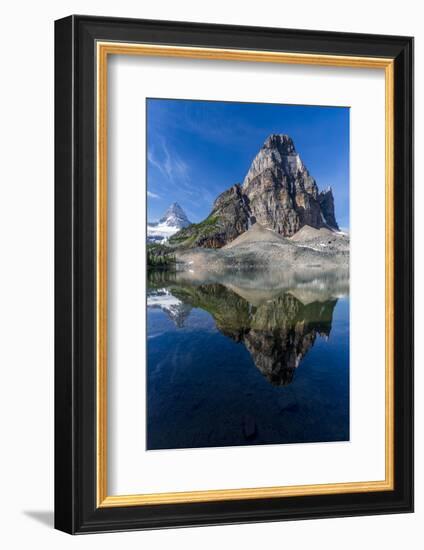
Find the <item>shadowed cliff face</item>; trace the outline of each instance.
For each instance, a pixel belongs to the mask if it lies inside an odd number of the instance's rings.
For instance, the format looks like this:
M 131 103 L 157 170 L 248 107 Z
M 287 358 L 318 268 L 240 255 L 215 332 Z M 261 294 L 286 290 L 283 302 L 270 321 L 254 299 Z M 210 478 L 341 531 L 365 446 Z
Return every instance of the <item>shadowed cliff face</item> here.
M 150 296 L 172 296 L 174 301 L 188 312 L 193 308 L 200 308 L 212 315 L 219 331 L 226 336 L 245 345 L 258 369 L 272 385 L 286 385 L 291 383 L 296 369 L 315 342 L 318 335 L 325 338 L 330 336 L 333 314 L 337 299 L 324 296 L 318 291 L 309 289 L 308 293 L 303 293 L 303 302 L 295 296 L 293 292 L 277 289 L 261 292 L 237 288 L 234 284 L 231 288 L 219 283 L 197 284 L 190 284 L 186 281 L 178 281 L 178 276 L 172 275 L 173 281 L 168 281 L 166 289 L 160 288 L 162 281 L 151 282 Z M 164 309 L 168 314 L 169 304 L 173 301 L 168 298 L 168 304 L 164 299 Z

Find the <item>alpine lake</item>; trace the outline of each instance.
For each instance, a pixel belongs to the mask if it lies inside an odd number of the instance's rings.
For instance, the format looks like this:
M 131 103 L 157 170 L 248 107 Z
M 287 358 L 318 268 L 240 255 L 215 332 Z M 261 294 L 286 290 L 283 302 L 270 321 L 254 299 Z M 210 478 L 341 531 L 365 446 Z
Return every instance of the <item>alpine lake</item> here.
M 286 273 L 281 271 L 261 273 L 249 271 L 215 275 L 152 269 L 147 274 L 147 361 L 146 377 L 147 397 L 147 450 L 345 441 L 349 439 L 349 283 L 348 274 L 345 270 L 324 272 L 320 269 Z

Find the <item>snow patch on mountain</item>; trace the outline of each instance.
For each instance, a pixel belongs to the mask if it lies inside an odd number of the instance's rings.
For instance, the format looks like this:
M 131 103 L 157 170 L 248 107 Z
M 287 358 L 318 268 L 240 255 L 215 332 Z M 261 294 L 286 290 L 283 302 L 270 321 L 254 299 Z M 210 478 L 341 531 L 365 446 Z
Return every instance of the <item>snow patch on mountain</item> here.
M 177 202 L 172 203 L 158 222 L 152 222 L 147 224 L 147 241 L 151 243 L 164 243 L 173 235 L 183 228 L 187 227 L 192 223 L 188 220 L 187 216 L 182 208 Z

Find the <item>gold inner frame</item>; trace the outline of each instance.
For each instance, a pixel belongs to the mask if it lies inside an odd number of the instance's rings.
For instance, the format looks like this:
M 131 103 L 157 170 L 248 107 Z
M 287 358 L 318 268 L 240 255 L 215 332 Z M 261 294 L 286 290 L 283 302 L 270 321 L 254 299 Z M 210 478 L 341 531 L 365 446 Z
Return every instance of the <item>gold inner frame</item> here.
M 389 58 L 376 58 L 227 49 L 188 47 L 98 41 L 96 45 L 97 63 L 97 230 L 97 338 L 96 342 L 97 358 L 97 507 L 110 507 L 231 500 L 382 491 L 394 490 L 394 354 L 394 147 L 394 60 Z M 385 435 L 385 480 L 373 481 L 248 488 L 108 496 L 107 489 L 107 64 L 109 55 L 130 55 L 257 62 L 380 69 L 385 70 L 385 224 Z

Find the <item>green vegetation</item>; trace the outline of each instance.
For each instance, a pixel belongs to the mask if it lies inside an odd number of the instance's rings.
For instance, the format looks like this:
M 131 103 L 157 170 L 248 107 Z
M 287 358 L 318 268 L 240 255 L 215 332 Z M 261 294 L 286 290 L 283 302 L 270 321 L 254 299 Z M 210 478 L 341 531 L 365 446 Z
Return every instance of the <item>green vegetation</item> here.
M 175 253 L 166 246 L 158 244 L 147 244 L 147 269 L 174 269 L 176 261 Z
M 209 236 L 219 232 L 220 228 L 219 223 L 220 220 L 218 215 L 211 215 L 201 222 L 196 224 L 192 224 L 186 228 L 182 229 L 169 239 L 169 244 L 174 247 L 180 246 L 185 248 L 189 248 L 195 246 L 200 242 Z
M 170 284 L 176 282 L 177 273 L 175 270 L 165 269 L 149 269 L 147 273 L 148 287 L 150 289 L 161 289 Z
M 256 309 L 249 306 L 248 302 L 231 290 L 220 284 L 216 283 L 194 286 L 181 283 L 171 283 L 169 287 L 173 295 L 185 303 L 189 303 L 193 307 L 200 308 L 211 314 L 214 318 L 217 324 L 218 328 L 223 329 L 226 334 L 249 326 L 249 317 Z
M 194 225 L 198 228 L 207 228 L 211 226 L 216 226 L 216 225 L 219 220 L 219 216 L 217 215 L 210 215 L 210 216 L 201 222 L 197 224 L 192 224 Z

